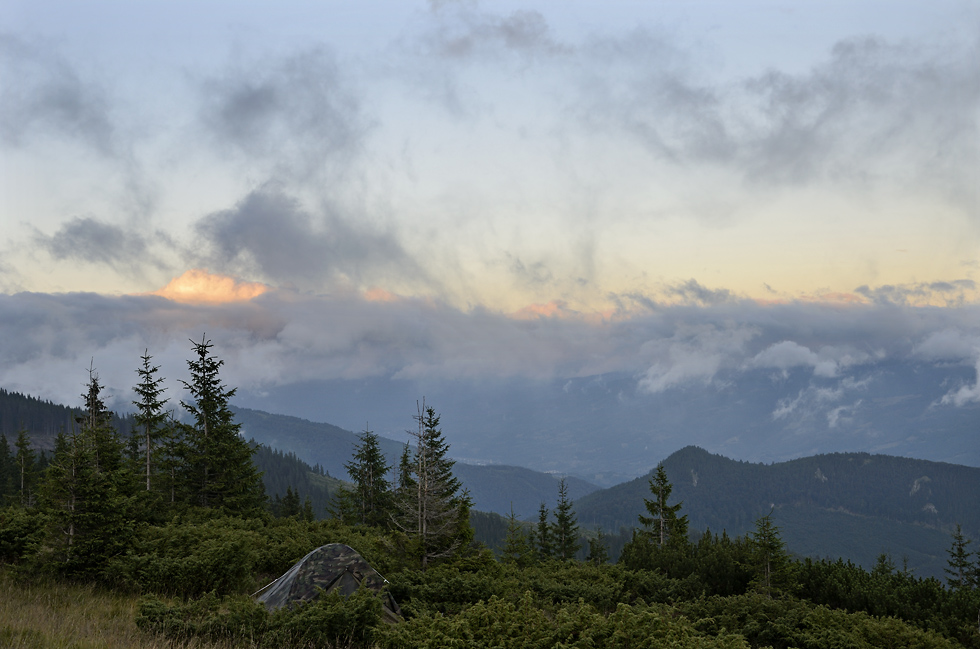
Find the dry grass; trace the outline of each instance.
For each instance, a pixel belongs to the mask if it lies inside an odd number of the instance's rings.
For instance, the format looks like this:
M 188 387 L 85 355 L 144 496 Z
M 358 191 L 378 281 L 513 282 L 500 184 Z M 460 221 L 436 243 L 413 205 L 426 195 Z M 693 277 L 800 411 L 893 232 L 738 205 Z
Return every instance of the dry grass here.
M 0 569 L 0 647 L 14 649 L 173 649 L 174 645 L 164 639 L 144 634 L 136 627 L 135 616 L 139 598 L 99 590 L 92 587 L 16 580 Z M 179 646 L 188 649 L 227 649 L 224 645 L 193 642 Z

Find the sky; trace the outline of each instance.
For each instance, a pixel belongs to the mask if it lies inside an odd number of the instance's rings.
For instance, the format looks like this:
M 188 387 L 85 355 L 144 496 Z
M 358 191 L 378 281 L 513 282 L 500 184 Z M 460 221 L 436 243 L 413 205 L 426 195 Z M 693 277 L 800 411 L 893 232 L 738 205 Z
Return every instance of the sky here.
M 61 401 L 76 400 L 91 361 L 125 405 L 139 355 L 148 348 L 171 378 L 181 373 L 191 338 L 213 338 L 230 378 L 256 392 L 302 380 L 375 377 L 452 379 L 577 377 L 613 371 L 633 374 L 639 392 L 662 392 L 691 381 L 710 382 L 720 369 L 805 367 L 844 380 L 845 367 L 891 357 L 976 366 L 980 353 L 980 6 L 973 0 L 730 1 L 494 2 L 158 2 L 7 0 L 0 10 L 0 385 Z M 948 408 L 980 401 L 980 387 L 948 385 Z

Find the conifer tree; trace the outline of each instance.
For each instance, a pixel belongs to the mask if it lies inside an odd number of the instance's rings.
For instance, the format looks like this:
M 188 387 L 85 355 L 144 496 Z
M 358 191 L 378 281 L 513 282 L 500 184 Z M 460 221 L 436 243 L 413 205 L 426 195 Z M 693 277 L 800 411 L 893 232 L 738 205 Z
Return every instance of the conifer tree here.
M 572 502 L 568 497 L 566 480 L 562 478 L 559 483 L 559 492 L 558 499 L 554 513 L 554 522 L 551 526 L 551 538 L 554 550 L 554 556 L 562 561 L 568 561 L 574 558 L 580 547 L 577 518 L 572 508 Z
M 645 527 L 656 545 L 662 548 L 671 541 L 675 541 L 683 543 L 687 541 L 688 521 L 687 516 L 677 516 L 682 504 L 668 505 L 672 487 L 661 462 L 657 467 L 654 478 L 649 481 L 650 490 L 654 499 L 644 499 L 644 504 L 649 516 L 639 515 L 639 520 Z
M 452 472 L 454 461 L 447 457 L 449 446 L 445 441 L 439 428 L 440 418 L 432 407 L 425 406 L 424 401 L 416 417 L 418 429 L 409 433 L 416 441 L 416 449 L 412 459 L 410 476 L 403 476 L 397 526 L 409 536 L 423 571 L 434 561 L 451 556 L 467 545 L 472 538 L 473 531 L 469 521 L 470 498 Z
M 41 487 L 42 505 L 52 526 L 47 537 L 47 544 L 56 560 L 60 572 L 70 576 L 95 577 L 103 570 L 108 559 L 122 552 L 132 535 L 132 478 L 123 460 L 123 445 L 111 423 L 111 414 L 105 407 L 97 374 L 90 367 L 88 389 L 83 395 L 85 409 L 67 435 L 58 434 L 54 457 L 45 472 Z
M 554 546 L 552 536 L 552 529 L 549 520 L 550 512 L 543 501 L 539 506 L 538 520 L 536 528 L 536 532 L 533 539 L 538 555 L 539 559 L 544 560 L 551 559 L 554 555 Z
M 759 590 L 769 598 L 789 587 L 792 581 L 792 563 L 779 533 L 779 528 L 772 522 L 772 510 L 766 515 L 756 520 L 756 529 L 750 536 L 750 542 L 756 573 L 753 582 Z
M 192 342 L 195 357 L 187 362 L 191 376 L 190 381 L 181 381 L 192 399 L 180 403 L 193 419 L 193 424 L 184 428 L 184 444 L 185 462 L 181 469 L 183 484 L 191 504 L 207 508 L 219 509 L 231 515 L 249 515 L 261 511 L 265 501 L 264 486 L 252 458 L 254 450 L 239 434 L 240 424 L 235 423 L 228 402 L 237 389 L 227 389 L 220 379 L 219 372 L 224 363 L 211 353 L 212 342 L 203 337 L 200 343 Z
M 22 427 L 18 430 L 18 435 L 15 445 L 17 451 L 15 456 L 17 491 L 21 507 L 32 507 L 35 502 L 34 485 L 36 477 L 36 455 L 31 446 L 30 439 L 26 429 Z
M 401 454 L 398 468 L 396 478 L 397 483 L 396 490 L 402 497 L 415 490 L 416 484 L 413 474 L 412 453 L 410 444 L 406 443 Z
M 14 495 L 14 486 L 16 471 L 16 463 L 7 439 L 5 435 L 0 432 L 0 507 L 7 503 L 8 497 Z
M 387 526 L 393 512 L 392 487 L 386 476 L 390 469 L 381 450 L 377 435 L 366 427 L 360 436 L 360 442 L 355 449 L 352 460 L 344 465 L 353 483 L 353 487 L 343 491 L 349 491 L 348 498 L 353 509 L 350 513 L 356 523 L 377 527 Z
M 279 516 L 283 518 L 294 517 L 299 517 L 301 513 L 300 498 L 298 492 L 294 492 L 291 486 L 288 486 L 285 496 L 281 499 Z
M 967 591 L 975 587 L 975 568 L 971 557 L 975 554 L 967 549 L 972 541 L 963 535 L 961 525 L 957 524 L 952 536 L 953 540 L 948 553 L 948 564 L 944 571 L 947 576 L 947 583 L 950 589 L 956 591 Z
M 501 560 L 505 563 L 512 564 L 524 568 L 534 563 L 536 556 L 535 548 L 524 527 L 511 506 L 504 546 L 501 552 Z
M 595 565 L 601 565 L 609 562 L 609 554 L 605 542 L 605 535 L 602 530 L 598 527 L 595 537 L 588 540 L 589 548 L 589 552 L 586 558 L 586 561 Z
M 137 409 L 135 418 L 134 441 L 139 435 L 139 443 L 142 448 L 144 463 L 145 490 L 149 492 L 152 488 L 152 476 L 160 470 L 158 462 L 162 452 L 161 439 L 166 436 L 168 415 L 164 410 L 167 399 L 161 398 L 165 389 L 162 385 L 164 378 L 155 376 L 160 366 L 150 366 L 151 357 L 146 349 L 142 359 L 142 366 L 136 370 L 140 380 L 134 389 L 139 399 L 133 402 Z

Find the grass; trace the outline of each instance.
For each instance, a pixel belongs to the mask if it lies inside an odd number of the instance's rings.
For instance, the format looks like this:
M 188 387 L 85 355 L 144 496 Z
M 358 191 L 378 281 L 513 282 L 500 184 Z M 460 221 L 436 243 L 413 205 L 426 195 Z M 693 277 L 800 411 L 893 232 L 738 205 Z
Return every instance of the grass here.
M 0 647 L 15 649 L 174 649 L 175 645 L 165 639 L 143 633 L 136 627 L 135 616 L 139 601 L 139 596 L 115 593 L 88 586 L 16 579 L 5 570 L 0 569 Z M 193 641 L 179 645 L 183 649 L 227 649 L 227 645 Z

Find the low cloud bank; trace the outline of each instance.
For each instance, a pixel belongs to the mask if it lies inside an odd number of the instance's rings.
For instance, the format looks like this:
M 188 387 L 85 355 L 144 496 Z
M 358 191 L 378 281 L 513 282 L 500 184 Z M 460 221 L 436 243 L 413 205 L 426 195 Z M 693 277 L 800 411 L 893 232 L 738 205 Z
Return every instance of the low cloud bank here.
M 551 380 L 617 373 L 633 375 L 637 395 L 660 393 L 690 385 L 737 380 L 742 372 L 772 371 L 772 381 L 782 381 L 788 372 L 802 368 L 812 373 L 813 387 L 775 406 L 773 417 L 786 417 L 823 403 L 834 408 L 838 419 L 857 406 L 862 384 L 855 378 L 891 361 L 980 367 L 980 306 L 928 308 L 873 304 L 847 306 L 806 303 L 762 305 L 744 299 L 706 305 L 625 301 L 630 307 L 603 319 L 563 311 L 558 315 L 519 318 L 483 309 L 462 310 L 435 300 L 387 295 L 385 301 L 356 292 L 316 295 L 272 289 L 250 300 L 217 304 L 183 304 L 153 295 L 112 297 L 89 293 L 0 295 L 0 386 L 67 403 L 77 403 L 91 359 L 122 408 L 128 403 L 140 354 L 147 348 L 168 379 L 172 396 L 179 394 L 178 379 L 184 376 L 191 339 L 210 338 L 226 363 L 225 381 L 254 391 L 312 380 L 378 378 L 425 380 Z M 980 400 L 980 391 L 975 384 L 949 386 L 938 407 L 957 407 Z

